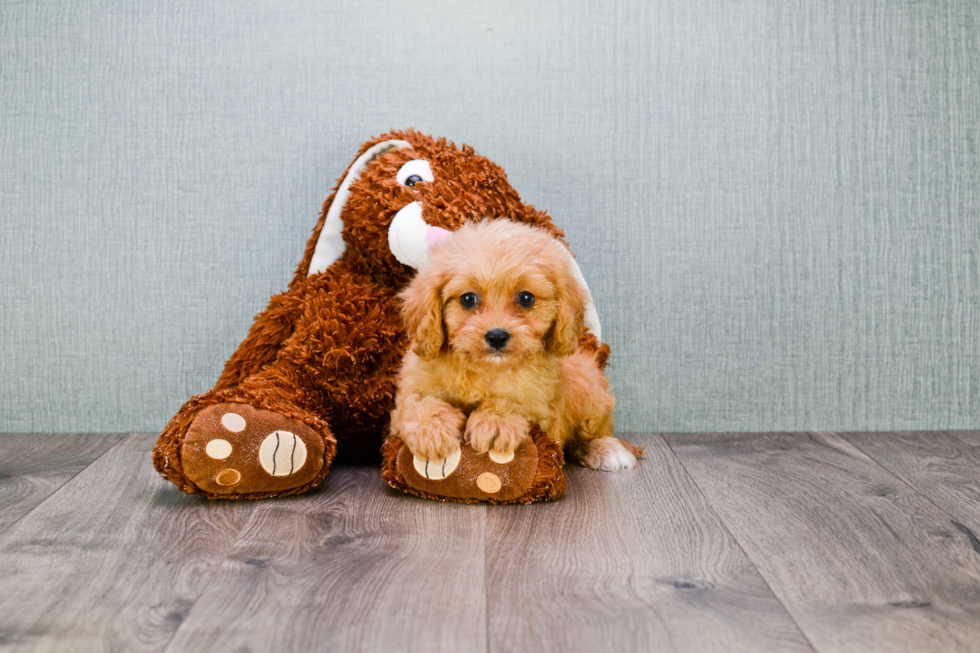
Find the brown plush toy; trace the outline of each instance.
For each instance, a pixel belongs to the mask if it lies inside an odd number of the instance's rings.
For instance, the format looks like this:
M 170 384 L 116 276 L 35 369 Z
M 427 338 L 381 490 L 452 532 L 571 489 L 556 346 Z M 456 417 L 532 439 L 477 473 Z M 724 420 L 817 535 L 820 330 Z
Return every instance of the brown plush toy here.
M 496 459 L 493 453 L 477 454 L 467 443 L 461 443 L 461 449 L 438 464 L 414 456 L 399 438 L 389 435 L 384 445 L 382 474 L 386 483 L 393 488 L 425 498 L 471 503 L 486 502 L 499 504 L 526 503 L 555 499 L 566 490 L 566 481 L 562 468 L 564 461 L 561 446 L 535 425 L 531 428 L 531 438 L 525 439 L 510 459 Z
M 394 379 L 407 344 L 395 297 L 427 258 L 428 246 L 465 223 L 490 217 L 524 222 L 564 236 L 545 213 L 523 203 L 501 167 L 465 147 L 408 130 L 379 136 L 364 144 L 327 201 L 287 291 L 273 297 L 229 360 L 215 388 L 186 402 L 161 433 L 153 454 L 155 468 L 183 491 L 216 499 L 252 499 L 297 494 L 319 486 L 335 456 L 349 462 L 376 462 L 394 401 Z M 479 470 L 470 489 L 458 491 L 449 499 L 515 501 L 557 497 L 564 488 L 560 453 L 540 431 L 507 466 L 463 457 L 459 470 Z M 437 495 L 413 484 L 412 468 L 384 469 L 390 484 L 424 496 Z M 591 300 L 586 324 L 597 337 L 600 328 Z M 502 487 L 493 494 L 482 489 L 494 485 L 484 473 L 495 474 Z M 609 349 L 591 337 L 603 360 Z M 386 453 L 397 458 L 397 443 L 388 442 Z

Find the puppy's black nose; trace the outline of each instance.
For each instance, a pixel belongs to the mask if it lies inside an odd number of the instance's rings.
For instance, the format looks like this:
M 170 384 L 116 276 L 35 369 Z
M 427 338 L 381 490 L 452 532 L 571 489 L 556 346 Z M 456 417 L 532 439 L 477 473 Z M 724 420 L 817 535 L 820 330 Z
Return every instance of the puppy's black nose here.
M 510 334 L 506 330 L 497 328 L 487 332 L 485 335 L 485 340 L 489 346 L 498 350 L 504 347 L 510 338 Z

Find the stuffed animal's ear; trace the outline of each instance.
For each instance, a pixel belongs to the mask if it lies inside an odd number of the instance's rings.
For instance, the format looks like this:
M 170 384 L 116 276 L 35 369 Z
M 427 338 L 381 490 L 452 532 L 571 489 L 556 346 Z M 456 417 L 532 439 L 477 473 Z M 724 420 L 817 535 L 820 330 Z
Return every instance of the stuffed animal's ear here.
M 591 291 L 574 256 L 569 252 L 569 256 L 571 261 L 571 271 L 579 285 L 585 305 L 584 327 L 588 328 L 596 338 L 597 340 L 602 341 L 602 333 L 601 324 Z
M 343 226 L 341 215 L 350 195 L 350 187 L 358 179 L 365 168 L 374 160 L 385 153 L 397 148 L 411 148 L 411 144 L 404 140 L 381 137 L 382 139 L 366 143 L 362 147 L 357 157 L 351 164 L 341 179 L 333 195 L 325 202 L 320 220 L 307 245 L 306 251 L 297 271 L 293 284 L 297 283 L 307 276 L 316 274 L 325 270 L 343 255 L 346 247 L 342 234 Z
M 442 288 L 444 284 L 442 276 L 433 271 L 422 271 L 400 295 L 402 302 L 402 316 L 415 352 L 422 360 L 432 360 L 438 355 L 445 341 L 445 333 L 443 325 L 443 309 Z
M 587 286 L 583 286 L 578 277 L 582 273 L 574 274 L 579 269 L 569 251 L 567 269 L 563 271 L 556 283 L 556 299 L 558 303 L 558 308 L 556 318 L 548 337 L 548 343 L 555 354 L 560 356 L 573 354 L 577 349 L 580 337 L 585 327 L 586 306 L 587 302 Z

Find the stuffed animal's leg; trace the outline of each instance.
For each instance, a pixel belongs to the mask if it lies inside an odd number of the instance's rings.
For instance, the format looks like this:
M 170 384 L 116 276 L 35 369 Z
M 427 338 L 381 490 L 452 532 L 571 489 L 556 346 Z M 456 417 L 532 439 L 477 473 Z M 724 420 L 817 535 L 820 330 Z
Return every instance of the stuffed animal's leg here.
M 248 334 L 226 363 L 215 389 L 219 390 L 236 386 L 274 361 L 283 345 L 295 330 L 296 324 L 303 311 L 303 287 L 299 287 L 272 297 L 267 308 L 256 316 Z
M 235 386 L 214 390 L 189 400 L 174 417 L 161 435 L 154 452 L 154 464 L 159 472 L 186 492 L 214 498 L 242 499 L 289 495 L 312 489 L 321 483 L 328 471 L 336 449 L 336 442 L 327 423 L 312 413 L 317 400 L 306 391 L 298 370 L 278 363 L 269 366 Z

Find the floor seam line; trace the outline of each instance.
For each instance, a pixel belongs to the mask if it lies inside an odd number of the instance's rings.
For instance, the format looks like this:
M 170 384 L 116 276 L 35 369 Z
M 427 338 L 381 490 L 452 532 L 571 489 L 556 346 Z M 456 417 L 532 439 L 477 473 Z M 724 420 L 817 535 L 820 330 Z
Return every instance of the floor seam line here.
M 242 540 L 242 535 L 257 517 L 259 513 L 259 502 L 255 501 L 248 502 L 235 499 L 235 503 L 240 503 L 250 506 L 249 516 L 244 520 L 226 554 L 221 560 L 214 564 L 212 568 L 208 570 L 208 577 L 201 590 L 185 613 L 180 623 L 167 640 L 165 645 L 160 649 L 161 653 L 167 653 L 174 640 L 188 621 L 193 612 L 207 593 L 211 585 L 216 582 L 218 572 L 223 565 L 232 560 L 234 554 Z M 320 491 L 326 481 L 326 478 L 314 491 Z
M 40 507 L 61 491 L 64 487 L 92 465 L 110 452 L 128 437 L 134 435 L 141 435 L 136 433 L 124 433 L 104 451 L 93 459 L 87 464 L 69 477 L 36 505 L 9 524 L 0 530 L 0 538 L 12 527 L 31 514 Z
M 488 529 L 490 506 L 484 504 L 483 508 L 484 510 L 484 597 L 485 605 L 484 612 L 485 634 L 485 652 L 489 653 L 490 647 L 489 612 L 490 610 L 489 583 L 488 563 L 489 561 L 489 547 Z
M 704 500 L 706 505 L 722 527 L 755 570 L 759 577 L 796 627 L 801 636 L 814 653 L 820 653 L 820 649 L 813 643 L 798 621 L 796 617 L 776 592 L 759 567 L 745 549 L 739 540 L 731 531 L 719 512 L 701 489 L 697 482 L 665 436 L 653 434 L 664 442 L 667 449 L 684 471 L 685 474 L 694 486 L 698 493 Z
M 958 523 L 955 516 L 951 514 L 944 508 L 936 503 L 928 496 L 924 494 L 912 485 L 896 472 L 893 471 L 882 463 L 876 458 L 859 446 L 843 433 L 835 433 L 856 449 L 863 454 L 876 465 L 889 475 L 893 477 L 944 515 L 954 524 Z M 960 442 L 958 439 L 954 438 L 956 442 L 964 446 L 970 446 Z

